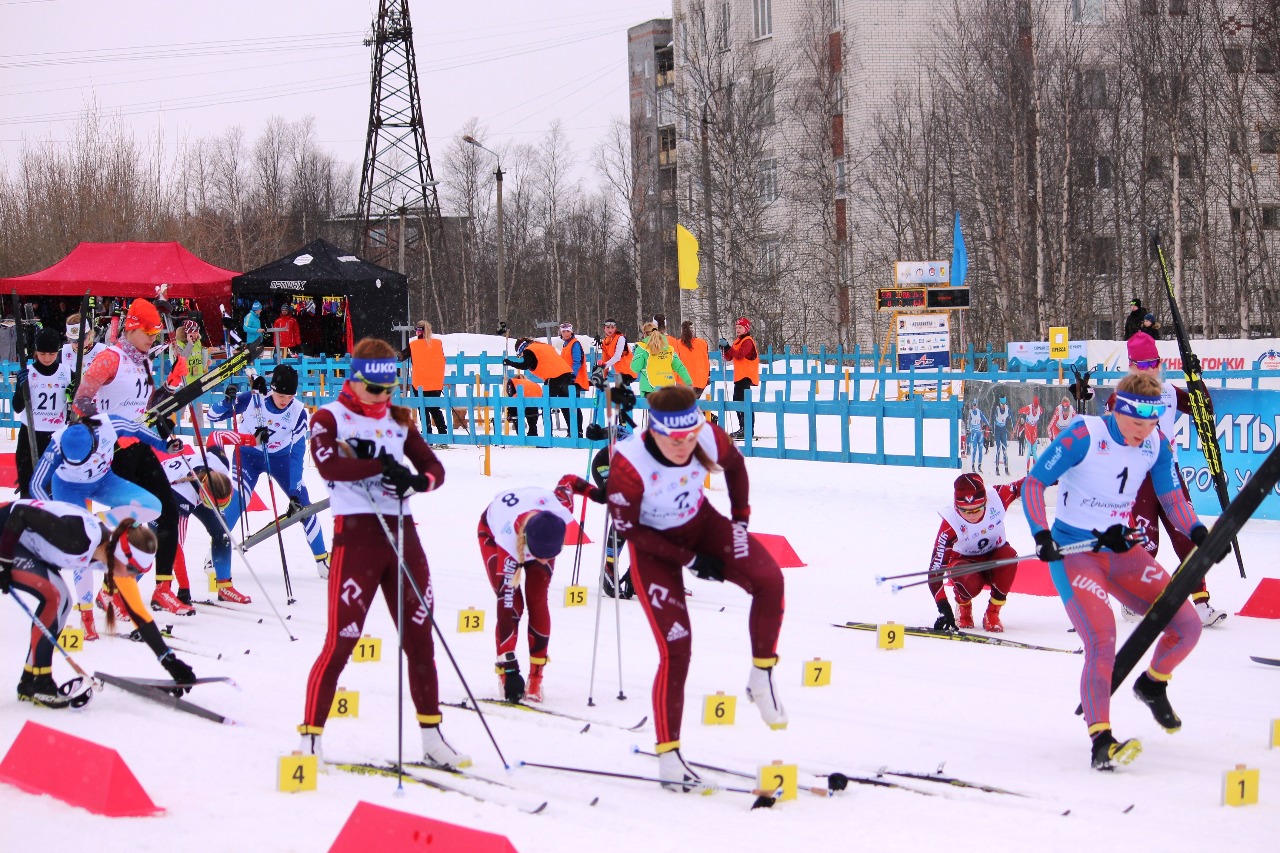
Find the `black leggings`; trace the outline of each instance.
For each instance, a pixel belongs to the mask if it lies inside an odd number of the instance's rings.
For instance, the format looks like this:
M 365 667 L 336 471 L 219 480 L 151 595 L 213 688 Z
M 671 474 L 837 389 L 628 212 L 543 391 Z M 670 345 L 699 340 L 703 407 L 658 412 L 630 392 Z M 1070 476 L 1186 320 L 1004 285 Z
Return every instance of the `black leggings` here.
M 425 408 L 429 418 L 423 431 L 426 434 L 430 434 L 433 430 L 443 435 L 448 432 L 442 407 L 433 406 Z M 421 391 L 423 396 L 439 398 L 443 396 L 443 391 Z
M 31 488 L 31 480 L 34 473 L 32 465 L 27 426 L 24 424 L 20 427 L 15 454 L 15 463 L 17 478 L 17 484 L 20 498 L 28 499 L 32 497 Z M 50 443 L 53 433 L 37 431 L 36 436 L 37 458 L 42 455 Z
M 163 468 L 151 447 L 140 441 L 122 449 L 117 447 L 111 468 L 114 473 L 124 479 L 139 486 L 157 498 L 161 505 L 161 514 L 154 524 L 158 545 L 155 568 L 157 583 L 174 580 L 174 562 L 178 545 L 178 510 L 173 491 Z
M 745 400 L 747 392 L 754 384 L 750 378 L 745 378 L 734 381 L 733 401 L 740 402 Z M 743 411 L 739 416 L 739 428 L 744 434 L 750 434 L 754 436 L 753 425 L 753 416 L 750 412 Z

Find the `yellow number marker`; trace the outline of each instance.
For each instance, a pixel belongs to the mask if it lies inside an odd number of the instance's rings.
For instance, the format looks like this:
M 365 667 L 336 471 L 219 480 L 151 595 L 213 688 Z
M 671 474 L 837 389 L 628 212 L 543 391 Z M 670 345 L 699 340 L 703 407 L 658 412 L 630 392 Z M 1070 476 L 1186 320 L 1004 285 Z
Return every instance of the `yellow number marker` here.
M 58 641 L 61 648 L 69 652 L 76 652 L 81 651 L 84 647 L 84 630 L 77 628 L 65 627 L 60 634 Z
M 217 593 L 217 578 L 216 574 L 207 574 L 208 584 L 208 591 L 211 593 Z
M 359 691 L 347 691 L 340 686 L 335 694 L 330 714 L 331 718 L 343 717 L 350 718 L 358 718 L 359 712 Z
M 902 626 L 892 622 L 889 622 L 878 626 L 878 648 L 888 650 L 902 649 L 904 646 L 904 634 Z
M 805 662 L 802 681 L 803 686 L 811 687 L 826 686 L 830 685 L 831 677 L 831 662 L 816 658 Z
M 279 761 L 278 784 L 278 790 L 282 792 L 293 792 L 312 791 L 316 790 L 317 784 L 318 761 L 316 755 L 305 755 L 295 752 L 290 755 L 282 756 Z
M 352 654 L 352 661 L 357 663 L 370 662 L 380 662 L 382 640 L 368 635 L 364 635 L 357 643 Z
M 704 700 L 704 706 L 703 721 L 704 725 L 733 725 L 735 721 L 736 709 L 736 696 L 726 694 L 722 691 L 718 691 L 713 695 L 705 695 Z
M 1271 748 L 1275 748 L 1280 747 L 1280 719 L 1275 719 L 1271 721 L 1271 737 L 1270 744 Z
M 459 612 L 458 623 L 458 633 L 476 632 L 483 631 L 484 627 L 484 611 L 473 608 L 470 608 Z
M 796 799 L 798 786 L 796 765 L 785 765 L 779 760 L 775 760 L 772 764 L 759 767 L 758 775 L 758 787 L 771 795 L 781 787 L 782 793 L 778 799 L 782 801 Z
M 1235 770 L 1226 772 L 1224 790 L 1224 805 L 1233 806 L 1256 805 L 1258 802 L 1260 770 L 1250 769 L 1241 764 L 1236 766 Z
M 584 606 L 587 604 L 588 593 L 586 586 L 570 586 L 565 588 L 564 605 L 566 608 Z

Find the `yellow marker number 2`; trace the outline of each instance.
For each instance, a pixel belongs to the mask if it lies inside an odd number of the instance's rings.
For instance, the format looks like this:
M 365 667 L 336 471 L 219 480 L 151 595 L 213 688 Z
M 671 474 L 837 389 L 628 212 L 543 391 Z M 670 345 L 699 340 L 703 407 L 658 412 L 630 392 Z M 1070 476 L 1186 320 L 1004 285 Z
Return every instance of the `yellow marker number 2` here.
M 782 800 L 794 800 L 797 795 L 797 765 L 784 765 L 780 760 L 773 763 L 760 767 L 758 773 L 758 787 L 770 795 L 781 789 L 782 793 L 777 799 Z

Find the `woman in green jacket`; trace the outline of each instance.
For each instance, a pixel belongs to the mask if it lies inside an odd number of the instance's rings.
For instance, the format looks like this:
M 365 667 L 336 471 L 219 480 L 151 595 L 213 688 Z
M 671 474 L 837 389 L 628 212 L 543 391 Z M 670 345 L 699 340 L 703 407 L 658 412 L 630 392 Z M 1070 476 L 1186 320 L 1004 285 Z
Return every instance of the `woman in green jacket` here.
M 651 323 L 647 323 L 642 327 L 643 339 L 636 344 L 632 357 L 631 368 L 639 378 L 641 396 L 646 396 L 656 389 L 676 384 L 677 378 L 686 386 L 691 386 L 690 375 L 664 333 Z

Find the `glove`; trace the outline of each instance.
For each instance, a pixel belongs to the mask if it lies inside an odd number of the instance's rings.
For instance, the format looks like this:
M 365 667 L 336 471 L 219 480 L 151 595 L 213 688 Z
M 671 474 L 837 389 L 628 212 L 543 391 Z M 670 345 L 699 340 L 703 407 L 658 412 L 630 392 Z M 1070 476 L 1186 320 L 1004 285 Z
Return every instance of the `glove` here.
M 173 651 L 169 649 L 159 660 L 161 664 L 178 685 L 191 685 L 195 680 L 195 674 L 191 667 L 175 655 Z M 180 696 L 190 691 L 190 686 L 176 688 L 172 691 L 175 695 Z
M 726 338 L 722 337 L 718 340 L 718 345 L 721 350 L 729 349 L 729 343 Z
M 683 567 L 691 570 L 698 578 L 706 580 L 724 581 L 724 566 L 721 560 L 713 556 L 700 554 L 696 554 L 694 558 Z
M 591 370 L 589 381 L 591 386 L 599 390 L 603 391 L 607 385 L 607 370 L 602 363 Z
M 171 434 L 166 440 L 166 448 L 167 452 L 173 455 L 177 455 L 182 453 L 185 447 L 183 440 L 179 436 Z
M 383 468 L 382 484 L 384 488 L 395 493 L 399 498 L 403 498 L 412 493 L 420 493 L 430 491 L 433 485 L 432 478 L 426 475 L 416 474 L 402 464 L 392 456 L 384 453 L 380 458 Z
M 29 379 L 28 372 L 25 370 L 19 370 L 17 373 L 16 387 L 25 394 Z
M 518 363 L 508 358 L 504 358 L 503 361 L 504 366 L 511 367 L 517 367 Z
M 1189 537 L 1195 546 L 1200 547 L 1207 537 L 1209 532 L 1207 527 L 1202 524 L 1199 524 L 1192 528 Z
M 1187 358 L 1184 361 L 1184 368 L 1185 370 L 1197 375 L 1201 374 L 1201 365 L 1198 356 L 1194 353 L 1189 353 Z
M 5 594 L 9 593 L 11 582 L 13 566 L 13 557 L 0 557 L 0 593 Z
M 1134 545 L 1145 540 L 1145 535 L 1138 528 L 1131 528 L 1120 524 L 1116 524 L 1109 527 L 1104 531 L 1093 530 L 1092 532 L 1097 540 L 1093 548 L 1095 552 L 1105 547 L 1115 553 L 1124 553 Z
M 955 621 L 954 612 L 949 600 L 945 598 L 937 602 L 938 608 L 940 615 L 934 624 L 933 630 L 938 631 L 946 631 L 957 632 L 960 631 Z
M 591 442 L 606 440 L 608 437 L 608 430 L 604 427 L 596 423 L 590 423 L 586 428 L 584 432 L 586 439 Z
M 1033 535 L 1036 542 L 1036 554 L 1039 559 L 1047 563 L 1063 560 L 1063 556 L 1054 541 L 1049 530 L 1040 530 Z
M 174 428 L 174 424 L 170 419 L 161 417 L 157 419 L 154 426 L 155 431 L 160 438 L 167 441 L 171 437 Z
M 183 385 L 183 381 L 189 373 L 189 369 L 187 359 L 183 356 L 179 356 L 170 372 L 166 378 L 165 385 L 170 388 L 175 390 L 179 388 Z
M 251 382 L 251 387 L 254 392 L 265 395 L 268 391 L 267 383 L 263 376 L 259 375 L 254 377 Z
M 601 504 L 605 502 L 605 491 L 582 478 L 568 473 L 562 477 L 555 490 L 556 497 L 563 503 L 572 503 L 568 496 L 572 494 L 583 495 L 595 502 Z
M 615 386 L 610 389 L 610 396 L 613 403 L 625 409 L 629 409 L 635 405 L 636 401 L 636 395 L 627 385 Z
M 304 506 L 301 501 L 300 496 L 296 495 L 289 495 L 289 503 L 286 512 L 286 517 L 289 517 L 303 510 Z
M 224 390 L 224 394 L 227 400 L 228 404 L 234 406 L 239 394 L 239 387 L 233 383 L 226 385 Z
M 270 428 L 266 426 L 260 426 L 254 430 L 253 435 L 258 444 L 264 446 L 268 444 L 272 432 Z

